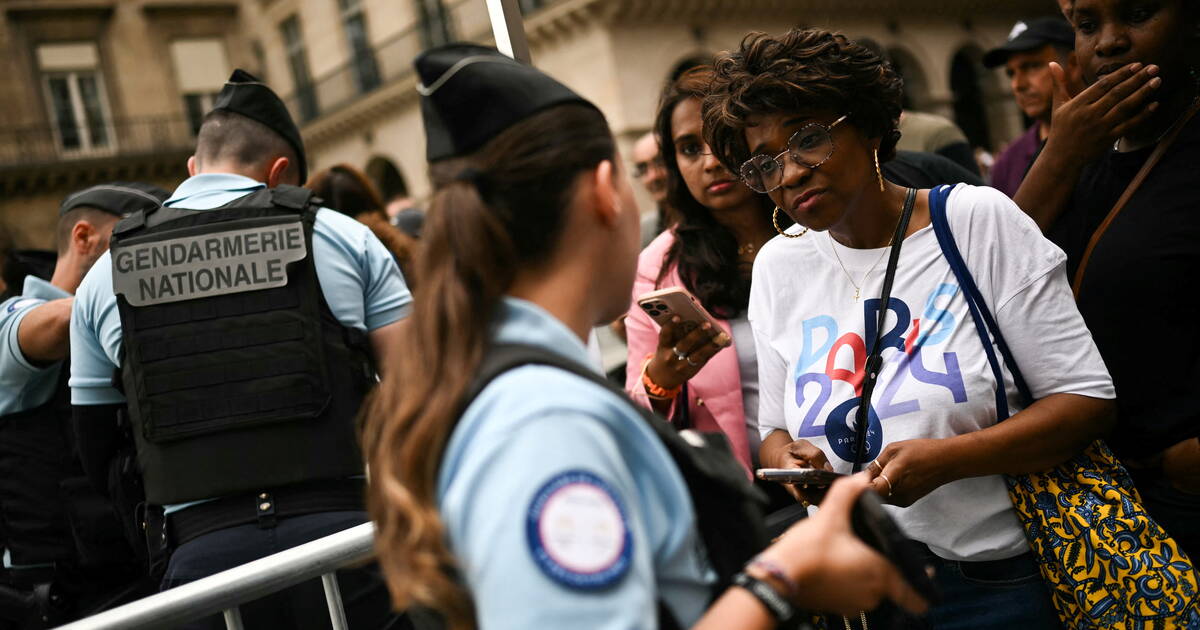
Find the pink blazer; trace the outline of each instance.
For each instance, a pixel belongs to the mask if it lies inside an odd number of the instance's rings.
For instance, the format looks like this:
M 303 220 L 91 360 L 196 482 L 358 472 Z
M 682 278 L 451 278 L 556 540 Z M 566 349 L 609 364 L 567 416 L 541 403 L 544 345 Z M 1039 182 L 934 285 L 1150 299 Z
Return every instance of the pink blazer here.
M 725 433 L 735 455 L 750 475 L 751 461 L 746 433 L 739 364 L 735 347 L 731 345 L 715 354 L 703 368 L 688 383 L 688 407 L 692 424 L 699 431 Z M 657 349 L 659 326 L 635 303 L 641 295 L 662 288 L 684 286 L 675 268 L 671 269 L 660 284 L 656 282 L 666 254 L 674 240 L 673 232 L 668 230 L 652 241 L 640 255 L 630 308 L 626 324 L 628 343 L 628 355 L 626 387 L 630 395 L 637 403 L 650 409 L 651 405 L 641 381 L 641 367 L 646 357 Z M 730 326 L 726 321 L 720 320 L 721 327 L 732 337 Z M 671 413 L 676 411 L 673 403 Z

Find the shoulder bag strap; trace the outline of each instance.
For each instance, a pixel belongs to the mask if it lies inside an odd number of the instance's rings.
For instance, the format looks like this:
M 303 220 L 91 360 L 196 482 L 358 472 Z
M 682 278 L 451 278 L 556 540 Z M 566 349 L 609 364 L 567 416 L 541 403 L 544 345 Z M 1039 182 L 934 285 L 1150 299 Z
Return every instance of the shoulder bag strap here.
M 1072 287 L 1075 298 L 1078 299 L 1084 274 L 1095 246 L 1115 219 L 1173 143 L 1187 123 L 1200 108 L 1200 98 L 1196 98 L 1185 113 L 1171 128 L 1152 153 L 1105 218 L 1090 238 L 1073 279 Z
M 993 349 L 993 340 L 1007 364 L 1023 402 L 1027 406 L 1033 402 L 1033 396 L 993 316 L 960 252 L 948 223 L 946 202 L 953 187 L 943 186 L 931 192 L 930 197 L 931 222 L 944 256 L 958 281 L 997 384 L 996 389 L 996 399 L 998 422 L 1009 417 L 1007 394 L 1004 387 L 1004 378 L 999 361 Z
M 916 188 L 908 188 L 904 205 L 892 241 L 890 254 L 880 298 L 877 323 L 875 334 L 869 349 L 869 354 L 865 364 L 865 372 L 859 405 L 856 416 L 855 447 L 852 471 L 856 473 L 861 470 L 866 449 L 866 439 L 869 427 L 869 414 L 874 386 L 882 366 L 881 341 L 889 309 L 890 295 L 901 249 L 914 207 L 917 193 Z

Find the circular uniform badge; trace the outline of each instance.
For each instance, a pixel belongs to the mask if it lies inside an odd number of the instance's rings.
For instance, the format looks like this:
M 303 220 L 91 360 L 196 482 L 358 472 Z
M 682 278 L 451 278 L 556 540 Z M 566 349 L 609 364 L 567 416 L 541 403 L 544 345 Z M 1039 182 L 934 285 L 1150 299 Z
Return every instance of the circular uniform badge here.
M 599 589 L 615 583 L 629 571 L 632 555 L 632 538 L 627 525 L 625 509 L 613 488 L 596 474 L 582 470 L 571 470 L 553 477 L 538 490 L 528 509 L 527 522 L 527 539 L 534 561 L 545 574 L 553 580 L 568 587 L 580 589 Z

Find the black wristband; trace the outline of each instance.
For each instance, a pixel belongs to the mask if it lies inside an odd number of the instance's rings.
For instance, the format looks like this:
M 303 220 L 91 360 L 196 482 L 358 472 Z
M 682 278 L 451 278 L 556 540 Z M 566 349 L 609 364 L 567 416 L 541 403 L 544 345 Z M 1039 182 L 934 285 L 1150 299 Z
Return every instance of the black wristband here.
M 740 571 L 733 579 L 733 585 L 743 588 L 754 596 L 767 610 L 776 621 L 782 623 L 792 618 L 796 612 L 792 604 L 769 584 Z

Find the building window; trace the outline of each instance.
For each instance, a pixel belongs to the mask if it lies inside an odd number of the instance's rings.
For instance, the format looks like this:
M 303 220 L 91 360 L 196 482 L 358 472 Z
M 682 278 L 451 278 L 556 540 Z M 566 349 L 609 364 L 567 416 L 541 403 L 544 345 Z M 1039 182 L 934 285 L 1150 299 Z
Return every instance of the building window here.
M 58 146 L 66 153 L 80 153 L 112 149 L 114 142 L 110 113 L 105 94 L 103 79 L 98 67 L 98 55 L 95 45 L 90 43 L 40 45 L 37 50 L 37 57 L 44 84 L 50 116 Z
M 349 44 L 355 81 L 359 92 L 365 92 L 373 89 L 380 84 L 380 78 L 374 52 L 369 43 L 365 15 L 361 5 L 361 0 L 339 0 L 343 27 Z
M 190 131 L 193 135 L 197 133 L 204 116 L 212 109 L 216 96 L 222 88 L 230 72 L 223 42 L 218 39 L 190 39 L 170 42 L 170 52 Z
M 419 23 L 422 46 L 427 49 L 449 43 L 454 39 L 453 29 L 449 13 L 441 0 L 416 0 L 420 20 Z
M 544 7 L 549 4 L 550 0 L 519 0 L 518 5 L 523 14 L 528 14 Z
M 284 41 L 286 54 L 295 87 L 294 92 L 301 119 L 306 121 L 316 117 L 318 110 L 315 91 L 307 61 L 306 49 L 298 17 L 294 15 L 282 21 L 280 28 Z

